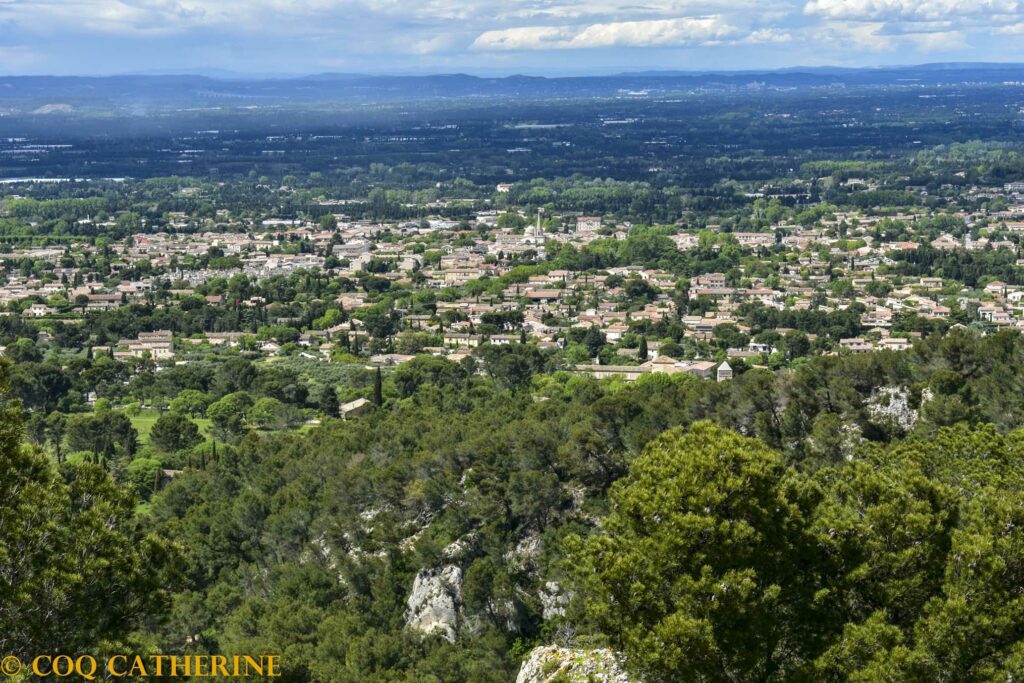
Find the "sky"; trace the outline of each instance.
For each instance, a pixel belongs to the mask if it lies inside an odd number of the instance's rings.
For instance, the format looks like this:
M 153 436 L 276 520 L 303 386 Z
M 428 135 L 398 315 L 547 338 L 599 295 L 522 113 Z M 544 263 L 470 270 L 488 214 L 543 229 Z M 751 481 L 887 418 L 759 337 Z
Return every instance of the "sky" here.
M 870 66 L 960 61 L 1024 62 L 1024 0 L 506 0 L 502 2 L 467 0 L 0 0 L 0 74 L 232 73 L 254 75 L 292 75 L 331 72 L 362 73 L 441 73 L 569 75 L 644 70 L 713 70 L 762 69 L 801 66 Z

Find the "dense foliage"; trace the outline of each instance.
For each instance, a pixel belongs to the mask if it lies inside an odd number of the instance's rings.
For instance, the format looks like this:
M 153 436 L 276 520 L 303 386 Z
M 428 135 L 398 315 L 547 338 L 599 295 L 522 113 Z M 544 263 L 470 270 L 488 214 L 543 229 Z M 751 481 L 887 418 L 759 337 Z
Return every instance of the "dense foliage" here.
M 153 636 L 166 648 L 214 652 L 281 651 L 293 681 L 510 680 L 528 647 L 556 639 L 621 646 L 629 665 L 652 680 L 871 680 L 871 671 L 898 668 L 904 680 L 936 680 L 933 675 L 959 666 L 964 680 L 1012 670 L 1013 599 L 1014 529 L 1020 435 L 980 425 L 992 420 L 1011 430 L 1020 399 L 1011 359 L 1024 350 L 1019 335 L 986 337 L 957 333 L 911 353 L 819 358 L 780 378 L 754 370 L 721 385 L 688 378 L 654 377 L 628 386 L 565 376 L 537 377 L 530 388 L 512 388 L 439 359 L 422 359 L 388 377 L 384 408 L 358 419 L 326 421 L 307 435 L 255 432 L 180 475 L 153 500 L 148 525 L 183 544 L 186 582 Z M 407 599 L 419 571 L 454 565 L 463 569 L 457 640 L 422 635 L 406 627 Z M 884 386 L 905 386 L 919 416 L 911 426 L 869 407 Z M 546 614 L 541 594 L 553 582 L 575 599 L 563 615 Z M 984 595 L 979 611 L 956 607 L 966 596 Z M 980 565 L 964 574 L 963 553 L 976 553 Z M 772 445 L 697 421 L 709 419 Z M 664 431 L 697 423 L 689 432 Z M 860 431 L 855 439 L 839 423 Z
M 140 640 L 138 630 L 167 608 L 169 592 L 179 586 L 177 570 L 177 545 L 140 527 L 134 513 L 136 498 L 131 489 L 118 487 L 98 465 L 86 463 L 57 469 L 39 450 L 23 445 L 21 406 L 5 397 L 0 414 L 0 651 L 27 660 L 41 653 L 75 653 L 100 649 L 113 652 L 128 646 L 141 647 L 148 639 Z M 0 364 L 0 382 L 6 386 L 9 364 Z
M 612 494 L 613 509 L 601 531 L 577 552 L 581 594 L 595 623 L 625 650 L 632 665 L 648 681 L 858 680 L 863 681 L 1012 680 L 1022 672 L 1019 582 L 1024 578 L 1024 540 L 1019 499 L 1024 433 L 1001 436 L 989 427 L 973 432 L 944 428 L 934 440 L 912 439 L 896 447 L 869 449 L 862 458 L 808 476 L 784 467 L 782 458 L 755 440 L 741 438 L 705 422 L 684 431 L 669 431 L 651 444 Z

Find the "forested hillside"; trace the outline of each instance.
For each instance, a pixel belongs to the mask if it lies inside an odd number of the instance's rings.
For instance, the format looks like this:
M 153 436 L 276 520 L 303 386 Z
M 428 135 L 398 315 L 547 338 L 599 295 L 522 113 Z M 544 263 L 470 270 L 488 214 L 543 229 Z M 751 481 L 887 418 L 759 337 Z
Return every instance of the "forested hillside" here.
M 92 649 L 128 645 L 174 653 L 281 653 L 286 681 L 510 681 L 534 646 L 554 644 L 582 651 L 610 647 L 637 681 L 1009 680 L 1024 670 L 1020 586 L 1024 576 L 1021 433 L 1024 340 L 1013 332 L 986 336 L 955 329 L 942 340 L 935 334 L 908 352 L 818 357 L 782 374 L 752 369 L 723 384 L 682 376 L 651 376 L 629 385 L 555 373 L 515 386 L 442 359 L 422 357 L 385 376 L 380 407 L 346 421 L 331 419 L 305 433 L 252 431 L 236 445 L 208 449 L 133 513 L 133 493 L 116 488 L 102 469 L 118 470 L 118 458 L 54 465 L 22 444 L 20 406 L 10 398 L 4 413 L 0 487 L 0 647 L 25 655 L 41 646 Z

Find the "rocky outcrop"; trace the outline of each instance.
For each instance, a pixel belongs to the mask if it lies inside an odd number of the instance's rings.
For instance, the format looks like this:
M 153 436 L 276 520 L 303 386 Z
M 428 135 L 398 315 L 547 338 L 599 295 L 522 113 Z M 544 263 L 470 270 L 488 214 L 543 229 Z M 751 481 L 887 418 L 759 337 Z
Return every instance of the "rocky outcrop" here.
M 458 631 L 461 599 L 462 571 L 458 566 L 450 565 L 437 569 L 419 571 L 415 579 L 412 590 L 407 602 L 406 625 L 425 634 L 437 633 L 450 642 L 454 642 Z
M 569 596 L 562 589 L 559 583 L 552 581 L 546 581 L 539 591 L 538 596 L 542 606 L 542 616 L 544 620 L 550 620 L 560 616 L 564 616 L 566 608 L 569 602 Z
M 445 561 L 453 564 L 462 562 L 468 558 L 471 554 L 478 541 L 478 535 L 472 532 L 466 534 L 448 545 L 443 549 L 441 554 Z
M 505 553 L 504 558 L 512 570 L 518 572 L 535 570 L 537 561 L 540 556 L 542 549 L 542 543 L 539 536 L 535 535 L 531 535 L 522 539 L 516 546 Z
M 866 403 L 868 412 L 873 422 L 891 429 L 895 428 L 907 432 L 913 430 L 918 420 L 919 412 L 911 407 L 911 394 L 908 387 L 892 386 L 878 388 L 871 396 Z
M 534 648 L 523 663 L 515 683 L 592 683 L 631 683 L 632 679 L 626 674 L 616 653 L 608 649 L 584 650 L 551 646 Z

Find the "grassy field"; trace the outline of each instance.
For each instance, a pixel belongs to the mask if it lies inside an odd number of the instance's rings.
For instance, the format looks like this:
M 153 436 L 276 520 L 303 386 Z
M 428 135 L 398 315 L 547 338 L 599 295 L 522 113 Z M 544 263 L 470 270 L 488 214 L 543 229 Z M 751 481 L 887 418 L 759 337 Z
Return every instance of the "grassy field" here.
M 138 432 L 140 445 L 147 445 L 149 442 L 149 436 L 154 424 L 159 417 L 159 411 L 153 410 L 142 410 L 138 415 L 129 417 L 134 427 Z M 211 440 L 210 433 L 210 429 L 211 423 L 209 419 L 203 418 L 190 418 L 198 425 L 200 432 L 208 441 Z
M 149 409 L 141 411 L 138 415 L 130 416 L 131 423 L 137 431 L 139 445 L 148 445 L 150 432 L 160 415 L 159 411 Z M 199 426 L 200 433 L 208 442 L 213 440 L 211 433 L 211 421 L 206 418 L 189 418 Z M 311 430 L 315 425 L 303 424 L 291 431 L 299 433 L 305 433 Z

